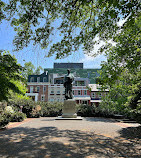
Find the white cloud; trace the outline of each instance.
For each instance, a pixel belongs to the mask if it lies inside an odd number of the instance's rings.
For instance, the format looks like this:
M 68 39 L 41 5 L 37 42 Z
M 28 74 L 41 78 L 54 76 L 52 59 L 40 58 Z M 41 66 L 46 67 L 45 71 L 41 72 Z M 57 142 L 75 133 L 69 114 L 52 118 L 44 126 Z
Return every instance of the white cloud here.
M 83 55 L 85 56 L 79 60 L 79 62 L 83 62 L 84 63 L 84 67 L 90 68 L 94 67 L 92 68 L 98 68 L 102 67 L 100 65 L 102 61 L 106 61 L 106 59 L 105 55 L 100 55 L 94 56 L 95 53 L 96 55 L 98 51 L 101 46 L 106 45 L 106 42 L 102 41 L 100 41 L 98 36 L 97 35 L 94 39 L 94 41 L 98 41 L 97 42 L 94 46 L 94 48 L 88 55 L 87 53 Z M 114 46 L 117 44 L 111 40 L 109 40 L 108 43 L 112 44 Z
M 103 55 L 97 55 L 95 58 L 94 55 L 99 53 L 97 53 L 99 49 L 99 48 L 103 46 L 104 45 L 106 45 L 106 43 L 105 41 L 101 41 L 100 42 L 99 37 L 98 35 L 94 38 L 93 42 L 94 41 L 98 42 L 94 45 L 94 49 L 88 54 L 84 54 L 84 57 L 79 60 L 79 62 L 83 62 L 86 68 L 87 67 L 95 67 L 99 68 L 101 63 L 101 61 L 106 61 L 106 57 Z M 123 24 L 126 22 L 130 15 L 124 19 L 120 19 L 118 23 L 116 24 L 120 27 L 124 25 Z M 111 46 L 116 46 L 116 43 L 111 39 L 112 40 L 108 40 L 107 43 L 109 43 L 113 45 Z
M 78 61 L 84 63 L 84 68 L 100 68 L 101 66 L 100 65 L 102 61 L 106 61 L 106 57 L 103 55 L 99 55 L 95 57 L 90 56 L 86 54 L 83 55 L 85 56 Z

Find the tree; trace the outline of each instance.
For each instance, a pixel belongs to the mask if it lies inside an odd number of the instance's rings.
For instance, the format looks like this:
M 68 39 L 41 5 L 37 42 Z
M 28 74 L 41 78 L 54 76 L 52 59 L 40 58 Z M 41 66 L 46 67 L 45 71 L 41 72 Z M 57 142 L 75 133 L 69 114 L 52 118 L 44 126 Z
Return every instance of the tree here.
M 33 74 L 38 75 L 40 75 L 42 70 L 44 69 L 40 66 L 39 65 Z
M 35 68 L 33 64 L 31 63 L 33 62 L 26 62 L 24 65 L 24 69 L 22 73 L 23 76 L 26 80 L 28 77 L 28 75 L 32 75 L 34 71 Z
M 24 78 L 21 76 L 22 66 L 19 65 L 21 64 L 17 64 L 17 60 L 7 52 L 2 53 L 1 51 L 0 56 L 0 101 L 4 100 L 8 100 L 8 96 L 11 89 L 13 92 L 23 94 L 23 93 L 15 83 L 17 81 L 21 82 L 20 81 L 24 82 Z
M 40 74 L 43 69 L 41 66 L 38 66 L 35 70 L 35 66 L 31 63 L 33 62 L 26 62 L 24 65 L 24 69 L 22 73 L 23 77 L 26 79 L 27 79 L 29 75 L 40 75 Z
M 94 49 L 94 44 L 100 41 L 94 38 L 98 36 L 100 40 L 106 41 L 107 45 L 100 48 L 99 53 L 108 48 L 109 48 L 109 44 L 108 40 L 111 39 L 115 40 L 117 43 L 116 37 L 120 31 L 128 33 L 128 29 L 135 27 L 135 23 L 137 19 L 140 15 L 141 4 L 140 0 L 82 0 L 53 0 L 49 1 L 41 0 L 9 0 L 9 4 L 3 1 L 0 1 L 1 5 L 0 9 L 1 15 L 0 20 L 5 18 L 9 20 L 17 33 L 15 37 L 14 42 L 17 50 L 22 49 L 32 43 L 35 45 L 40 44 L 42 48 L 50 47 L 50 51 L 48 52 L 48 56 L 50 56 L 56 52 L 56 58 L 61 58 L 70 55 L 72 51 L 78 51 L 79 47 L 83 46 L 83 50 L 89 52 Z M 56 36 L 56 31 L 53 29 L 56 29 L 60 35 L 61 40 L 58 42 L 53 42 L 53 36 Z M 125 24 L 121 26 L 118 25 L 121 19 L 125 19 Z M 58 20 L 60 25 L 56 28 L 53 23 Z M 132 33 L 136 36 L 136 31 Z M 127 40 L 131 38 L 129 37 Z

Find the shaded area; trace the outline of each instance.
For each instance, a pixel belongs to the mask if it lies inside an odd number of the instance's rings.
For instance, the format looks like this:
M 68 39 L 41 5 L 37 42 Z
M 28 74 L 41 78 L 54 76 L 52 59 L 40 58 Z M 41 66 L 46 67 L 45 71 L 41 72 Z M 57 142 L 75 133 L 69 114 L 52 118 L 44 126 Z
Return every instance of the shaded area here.
M 122 138 L 123 137 L 127 139 L 137 140 L 141 140 L 141 126 L 137 126 L 139 127 L 132 127 L 124 128 L 120 131 L 119 132 Z
M 96 134 L 93 132 L 86 132 L 78 130 L 59 130 L 55 127 L 32 128 L 17 127 L 15 128 L 3 131 L 0 132 L 0 157 L 7 157 L 22 158 L 28 157 L 28 158 L 32 157 L 39 158 L 37 157 L 44 158 L 80 158 L 101 157 L 113 158 L 125 157 L 129 157 L 127 158 L 133 157 L 137 158 L 140 157 L 140 148 L 141 144 L 139 139 L 133 142 L 128 139 L 119 137 L 114 139 L 100 135 Z M 124 128 L 121 135 L 124 136 Z
M 85 117 L 84 120 L 92 122 L 106 122 L 110 123 L 117 122 L 113 119 L 107 118 L 97 117 Z

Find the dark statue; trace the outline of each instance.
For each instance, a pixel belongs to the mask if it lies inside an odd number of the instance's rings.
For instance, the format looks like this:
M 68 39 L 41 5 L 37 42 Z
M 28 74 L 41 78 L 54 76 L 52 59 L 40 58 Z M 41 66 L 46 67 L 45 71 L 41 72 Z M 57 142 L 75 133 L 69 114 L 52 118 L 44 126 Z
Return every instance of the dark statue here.
M 71 73 L 69 72 L 72 70 L 69 69 L 67 70 L 68 72 L 67 76 L 66 74 L 64 80 L 65 94 L 65 99 L 67 100 L 68 99 L 72 99 L 73 98 L 72 91 L 72 83 L 74 79 L 74 75 Z

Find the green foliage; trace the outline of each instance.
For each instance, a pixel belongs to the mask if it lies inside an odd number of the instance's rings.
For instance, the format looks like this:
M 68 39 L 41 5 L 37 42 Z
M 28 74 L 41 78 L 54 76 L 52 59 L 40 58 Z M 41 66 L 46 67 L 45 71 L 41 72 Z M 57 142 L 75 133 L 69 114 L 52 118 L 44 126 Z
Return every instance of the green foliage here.
M 35 70 L 35 66 L 31 63 L 33 62 L 27 62 L 24 64 L 24 68 L 22 72 L 22 76 L 26 79 L 27 79 L 29 75 L 34 75 L 32 74 L 36 75 L 40 75 L 40 72 L 44 69 L 40 66 L 38 66 Z
M 11 106 L 7 106 L 6 108 L 5 106 L 4 113 L 5 113 L 9 115 L 12 115 L 14 112 L 13 108 Z
M 102 104 L 98 106 L 92 105 L 91 106 L 83 104 L 80 105 L 79 103 L 77 106 L 77 115 L 79 115 L 85 117 L 113 117 L 114 112 L 112 111 L 116 109 L 113 109 L 113 103 L 109 104 L 110 103 L 105 104 L 105 102 L 102 106 Z M 108 104 L 108 108 L 107 106 Z
M 23 94 L 23 92 L 18 88 L 14 82 L 19 81 L 19 82 L 22 81 L 23 83 L 24 79 L 23 76 L 22 78 L 20 71 L 21 73 L 22 68 L 18 63 L 17 65 L 17 60 L 7 52 L 3 53 L 0 53 L 0 90 L 1 88 L 0 93 L 0 101 L 4 100 L 8 100 L 9 91 L 12 90 L 13 92 Z
M 40 112 L 42 117 L 50 117 L 48 116 L 53 117 L 55 117 L 59 115 L 61 115 L 63 104 L 64 103 L 56 102 L 51 103 L 53 102 L 40 102 L 38 103 L 41 107 L 41 112 Z
M 0 115 L 0 128 L 1 128 L 5 126 L 10 122 L 10 116 L 7 114 L 4 113 Z
M 89 106 L 84 104 L 80 105 L 78 103 L 77 108 L 77 114 L 84 117 L 91 117 L 96 116 L 95 109 L 95 107 L 93 106 Z
M 33 74 L 38 75 L 40 75 L 40 71 L 42 71 L 44 69 L 40 66 L 39 65 Z
M 23 77 L 27 79 L 29 75 L 32 75 L 35 68 L 33 64 L 31 62 L 27 62 L 25 63 L 24 64 L 24 69 L 22 73 Z
M 27 0 L 11 0 L 3 4 L 3 1 L 0 1 L 2 4 L 0 8 L 1 14 L 0 20 L 6 17 L 6 19 L 10 20 L 11 24 L 14 28 L 17 33 L 14 40 L 14 43 L 18 51 L 24 47 L 27 47 L 32 40 L 33 45 L 40 44 L 41 48 L 46 48 L 50 45 L 50 50 L 47 56 L 50 56 L 56 52 L 56 58 L 61 58 L 70 55 L 74 51 L 78 51 L 79 48 L 83 46 L 83 50 L 90 52 L 93 48 L 93 44 L 100 42 L 94 37 L 99 36 L 101 40 L 107 41 L 107 40 L 112 39 L 116 41 L 119 40 L 114 39 L 119 33 L 122 29 L 122 32 L 128 33 L 129 29 L 132 28 L 136 27 L 135 23 L 140 14 L 141 4 L 140 0 L 119 1 L 119 0 L 110 1 L 104 0 L 103 1 L 99 0 L 88 1 L 76 0 L 62 0 L 64 1 L 56 0 L 51 1 Z M 55 37 L 57 31 L 60 36 L 60 42 L 52 41 L 54 35 Z M 121 19 L 125 20 L 125 24 L 121 26 L 118 25 Z M 108 48 L 108 42 L 106 47 L 102 46 L 98 53 Z M 54 22 L 57 22 L 59 26 L 54 26 Z M 135 39 L 128 36 L 127 41 L 130 39 Z M 132 29 L 134 35 L 136 34 L 135 30 Z M 124 52 L 127 53 L 127 51 Z
M 26 114 L 25 114 L 21 112 L 16 112 L 12 113 L 12 115 L 10 117 L 10 122 L 19 122 L 23 121 L 26 117 Z
M 25 113 L 28 118 L 37 117 L 35 118 L 40 117 L 40 114 L 38 109 L 36 109 L 37 103 L 31 100 L 21 100 L 23 101 L 19 104 L 22 105 L 22 112 Z

